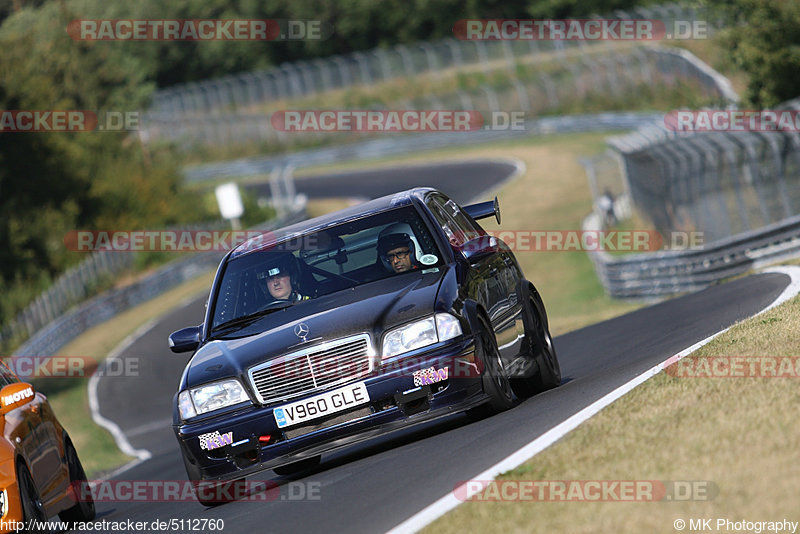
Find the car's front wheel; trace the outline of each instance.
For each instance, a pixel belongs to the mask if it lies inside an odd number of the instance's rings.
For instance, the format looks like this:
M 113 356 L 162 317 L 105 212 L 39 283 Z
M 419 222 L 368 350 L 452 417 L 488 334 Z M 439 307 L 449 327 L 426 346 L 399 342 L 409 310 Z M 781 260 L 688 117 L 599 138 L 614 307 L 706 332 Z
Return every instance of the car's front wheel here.
M 62 521 L 69 522 L 88 522 L 93 520 L 96 514 L 95 505 L 88 484 L 86 475 L 76 451 L 69 437 L 65 437 L 65 455 L 68 468 L 71 490 L 77 501 L 75 505 L 70 508 L 59 513 L 59 517 Z
M 496 412 L 507 410 L 513 406 L 513 395 L 511 383 L 501 357 L 493 331 L 487 319 L 482 314 L 479 318 L 480 327 L 475 335 L 476 354 L 483 364 L 482 384 L 484 391 L 489 398 L 489 407 Z
M 526 305 L 523 310 L 523 321 L 531 355 L 537 363 L 538 369 L 536 374 L 528 378 L 515 378 L 513 382 L 514 392 L 521 397 L 528 397 L 540 392 L 553 388 L 559 385 L 561 381 L 561 371 L 553 341 L 546 322 L 544 310 L 539 306 L 537 301 L 533 296 L 529 296 Z
M 25 530 L 22 532 L 44 532 L 43 528 L 35 528 L 34 521 L 43 522 L 48 520 L 43 503 L 29 471 L 25 465 L 20 462 L 17 467 L 17 477 L 24 522 L 25 522 Z

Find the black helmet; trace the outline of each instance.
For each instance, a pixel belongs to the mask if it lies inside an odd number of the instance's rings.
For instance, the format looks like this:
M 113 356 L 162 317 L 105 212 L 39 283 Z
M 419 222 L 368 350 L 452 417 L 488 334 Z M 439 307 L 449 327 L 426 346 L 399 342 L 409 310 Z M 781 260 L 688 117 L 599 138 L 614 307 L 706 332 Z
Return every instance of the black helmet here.
M 267 293 L 267 283 L 271 277 L 282 275 L 289 275 L 292 287 L 296 292 L 299 275 L 299 269 L 296 258 L 289 252 L 276 255 L 272 254 L 255 275 L 261 285 L 262 283 L 262 289 Z
M 414 243 L 410 236 L 406 233 L 392 233 L 379 237 L 377 249 L 379 257 L 382 264 L 389 272 L 394 272 L 390 261 L 386 255 L 391 250 L 402 247 L 408 248 L 412 259 L 415 258 L 415 248 Z

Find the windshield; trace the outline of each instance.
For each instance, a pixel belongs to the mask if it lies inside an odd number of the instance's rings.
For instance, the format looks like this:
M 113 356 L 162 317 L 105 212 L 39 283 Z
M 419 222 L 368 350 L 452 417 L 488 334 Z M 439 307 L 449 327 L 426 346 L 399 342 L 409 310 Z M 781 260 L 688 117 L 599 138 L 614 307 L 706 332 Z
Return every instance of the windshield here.
M 262 316 L 265 310 L 278 310 L 332 293 L 392 276 L 398 276 L 442 265 L 442 257 L 429 231 L 414 208 L 407 206 L 367 217 L 318 232 L 296 237 L 266 250 L 250 253 L 232 260 L 227 265 L 213 304 L 212 331 L 221 325 L 241 323 L 238 319 Z

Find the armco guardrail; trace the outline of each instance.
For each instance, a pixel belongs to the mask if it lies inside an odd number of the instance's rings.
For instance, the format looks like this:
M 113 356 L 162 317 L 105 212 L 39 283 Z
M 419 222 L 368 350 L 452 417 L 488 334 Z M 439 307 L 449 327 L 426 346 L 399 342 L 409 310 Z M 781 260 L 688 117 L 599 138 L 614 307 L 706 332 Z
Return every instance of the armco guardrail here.
M 82 263 L 68 270 L 56 279 L 52 286 L 42 293 L 13 319 L 3 326 L 0 332 L 0 347 L 5 347 L 14 340 L 24 339 L 58 317 L 71 307 L 80 302 L 93 292 L 100 280 L 111 278 L 132 267 L 134 262 L 132 253 L 106 252 L 95 252 Z
M 187 182 L 199 182 L 216 179 L 251 176 L 270 173 L 289 166 L 298 167 L 327 164 L 350 160 L 362 160 L 436 149 L 451 146 L 474 144 L 500 140 L 547 134 L 622 130 L 631 130 L 658 119 L 662 115 L 648 112 L 608 112 L 595 114 L 553 117 L 546 117 L 526 122 L 523 129 L 499 131 L 480 130 L 472 132 L 452 133 L 423 133 L 407 136 L 393 136 L 333 147 L 308 150 L 277 156 L 252 157 L 218 163 L 205 164 L 183 169 Z
M 120 273 L 133 268 L 136 252 L 116 251 L 99 251 L 93 253 L 81 263 L 71 268 L 57 278 L 53 284 L 0 329 L 0 349 L 7 350 L 12 344 L 24 341 L 72 308 L 95 294 L 100 282 L 115 279 Z M 272 204 L 280 218 L 294 212 L 297 199 L 295 192 L 291 166 L 284 166 L 274 169 L 270 180 Z M 227 226 L 227 222 L 220 221 L 200 227 L 194 226 L 164 229 L 165 231 L 222 230 Z
M 220 252 L 202 252 L 171 263 L 139 281 L 123 288 L 110 290 L 83 303 L 73 310 L 62 315 L 40 330 L 14 352 L 15 356 L 45 356 L 53 354 L 86 330 L 101 323 L 134 306 L 150 299 L 217 266 L 224 253 Z M 285 216 L 269 222 L 253 229 L 266 231 L 290 224 L 305 218 L 305 204 L 300 204 Z M 203 318 L 198 317 L 198 322 Z
M 800 256 L 800 216 L 796 216 L 754 231 L 746 232 L 705 245 L 701 250 L 669 251 L 640 254 L 619 258 L 602 251 L 589 252 L 599 277 L 610 296 L 617 298 L 642 298 L 659 297 L 702 289 L 720 280 L 741 274 L 770 263 Z M 591 214 L 584 222 L 584 230 L 594 230 L 602 228 L 601 218 L 596 214 Z
M 598 275 L 611 296 L 625 298 L 653 297 L 700 289 L 721 279 L 740 274 L 767 263 L 800 256 L 800 133 L 793 131 L 685 133 L 666 130 L 662 121 L 625 136 L 611 139 L 609 144 L 616 150 L 615 158 L 585 162 L 590 183 L 598 183 L 597 175 L 604 175 L 605 184 L 614 166 L 609 160 L 618 159 L 627 191 L 640 213 L 650 218 L 661 234 L 696 232 L 703 236 L 705 243 L 700 250 L 670 251 L 638 254 L 620 258 L 601 252 L 591 252 Z M 782 104 L 776 109 L 800 111 L 800 98 Z M 602 224 L 599 214 L 592 214 L 584 223 L 595 230 Z

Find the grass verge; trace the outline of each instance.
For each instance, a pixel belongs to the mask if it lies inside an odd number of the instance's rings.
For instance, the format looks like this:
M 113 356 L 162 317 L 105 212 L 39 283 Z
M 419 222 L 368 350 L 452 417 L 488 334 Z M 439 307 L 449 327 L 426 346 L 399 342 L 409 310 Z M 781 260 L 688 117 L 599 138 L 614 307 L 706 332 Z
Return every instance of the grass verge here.
M 794 419 L 800 395 L 795 378 L 688 378 L 662 372 L 601 412 L 554 445 L 499 479 L 544 481 L 603 480 L 709 481 L 719 489 L 706 500 L 647 502 L 468 502 L 426 527 L 427 532 L 493 531 L 498 532 L 675 532 L 675 520 L 710 519 L 715 527 L 717 518 L 757 521 L 800 520 L 797 504 L 800 473 L 793 444 L 800 443 L 800 428 Z M 800 352 L 800 296 L 760 316 L 743 321 L 694 353 L 691 357 L 787 357 L 794 362 L 794 377 L 800 375 L 797 357 Z

